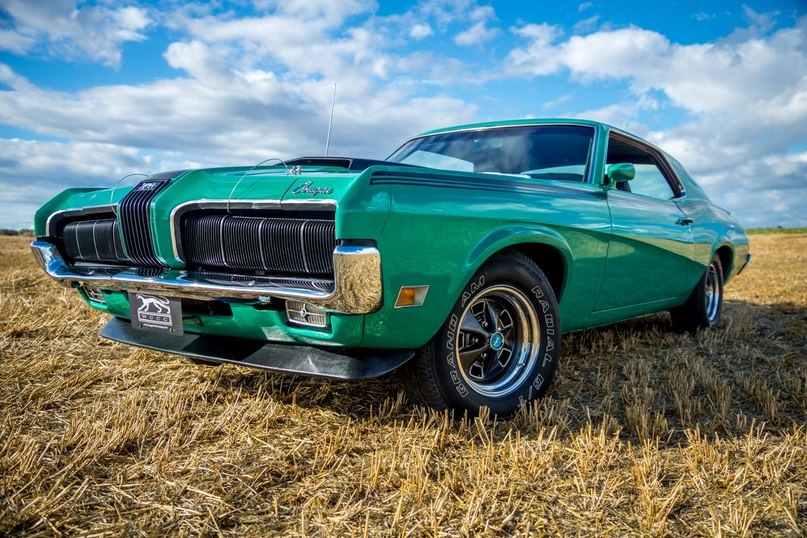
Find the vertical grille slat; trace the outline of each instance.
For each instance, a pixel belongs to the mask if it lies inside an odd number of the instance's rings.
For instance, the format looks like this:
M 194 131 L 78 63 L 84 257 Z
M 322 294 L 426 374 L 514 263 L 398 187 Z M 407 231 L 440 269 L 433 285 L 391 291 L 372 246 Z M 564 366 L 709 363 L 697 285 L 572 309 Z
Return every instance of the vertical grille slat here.
M 126 251 L 133 262 L 140 266 L 151 267 L 160 267 L 162 264 L 156 256 L 154 247 L 151 237 L 151 223 L 150 206 L 151 202 L 168 184 L 170 180 L 160 179 L 149 179 L 140 183 L 121 200 L 118 210 L 118 215 L 120 222 Z
M 63 241 L 66 255 L 70 258 L 78 261 L 117 264 L 131 262 L 124 254 L 118 229 L 117 221 L 113 218 L 73 222 L 64 226 Z
M 182 240 L 189 265 L 207 270 L 226 269 L 241 271 L 266 272 L 274 274 L 310 276 L 333 276 L 333 252 L 336 246 L 334 220 L 230 215 L 191 215 L 184 218 Z

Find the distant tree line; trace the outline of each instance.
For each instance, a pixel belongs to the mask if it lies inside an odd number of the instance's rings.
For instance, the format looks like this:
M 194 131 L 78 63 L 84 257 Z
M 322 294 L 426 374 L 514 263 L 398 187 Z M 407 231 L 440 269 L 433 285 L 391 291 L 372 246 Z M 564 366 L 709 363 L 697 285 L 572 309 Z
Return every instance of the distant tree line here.
M 746 229 L 746 232 L 750 234 L 802 234 L 807 233 L 807 228 L 803 227 L 785 228 L 787 227 L 777 226 L 778 227 L 756 228 L 752 228 Z
M 0 228 L 0 236 L 33 236 L 35 232 L 31 229 L 23 229 L 19 230 L 3 228 Z

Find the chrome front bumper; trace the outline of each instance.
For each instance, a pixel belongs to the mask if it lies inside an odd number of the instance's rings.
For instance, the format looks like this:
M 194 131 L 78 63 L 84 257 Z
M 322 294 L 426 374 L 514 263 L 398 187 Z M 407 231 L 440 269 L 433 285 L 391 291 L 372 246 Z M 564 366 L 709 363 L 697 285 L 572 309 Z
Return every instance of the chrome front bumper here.
M 207 300 L 227 299 L 250 300 L 258 302 L 269 302 L 272 298 L 300 300 L 330 311 L 352 314 L 365 314 L 378 310 L 382 301 L 382 291 L 380 254 L 376 248 L 364 246 L 338 246 L 334 251 L 334 280 L 332 289 L 323 290 L 289 286 L 285 283 L 290 279 L 278 279 L 284 284 L 276 284 L 271 277 L 246 278 L 242 276 L 221 274 L 212 279 L 210 273 L 204 274 L 166 268 L 157 270 L 159 276 L 150 276 L 151 270 L 142 271 L 129 267 L 70 265 L 65 261 L 55 246 L 49 242 L 37 240 L 30 245 L 38 263 L 49 276 L 66 287 L 93 286 L 101 289 L 150 293 L 174 297 Z

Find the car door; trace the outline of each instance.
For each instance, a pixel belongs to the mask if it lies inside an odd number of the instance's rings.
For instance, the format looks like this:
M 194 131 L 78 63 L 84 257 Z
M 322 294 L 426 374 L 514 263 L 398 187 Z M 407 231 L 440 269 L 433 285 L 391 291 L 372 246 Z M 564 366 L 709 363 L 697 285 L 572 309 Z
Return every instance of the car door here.
M 634 165 L 636 172 L 635 179 L 617 184 L 616 188 L 607 191 L 607 201 L 611 216 L 612 232 L 609 243 L 603 284 L 595 307 L 597 311 L 634 307 L 632 314 L 657 310 L 686 296 L 694 251 L 689 219 L 679 208 L 674 199 L 681 194 L 681 186 L 662 155 L 652 147 L 618 133 L 612 133 L 609 138 L 606 164 L 629 163 Z

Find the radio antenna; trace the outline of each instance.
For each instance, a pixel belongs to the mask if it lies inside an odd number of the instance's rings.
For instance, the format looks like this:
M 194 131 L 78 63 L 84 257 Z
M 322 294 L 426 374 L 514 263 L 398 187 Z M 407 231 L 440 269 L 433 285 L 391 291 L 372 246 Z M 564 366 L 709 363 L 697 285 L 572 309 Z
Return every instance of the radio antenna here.
M 331 131 L 333 119 L 334 110 L 336 94 L 336 83 L 333 84 L 333 89 L 332 104 L 331 108 L 329 121 L 326 141 L 325 156 L 328 156 Z

